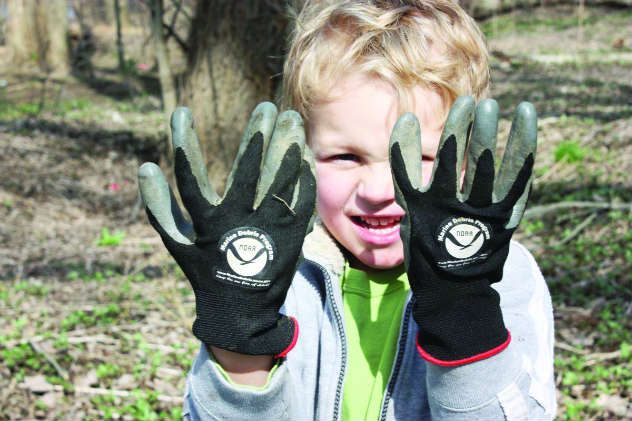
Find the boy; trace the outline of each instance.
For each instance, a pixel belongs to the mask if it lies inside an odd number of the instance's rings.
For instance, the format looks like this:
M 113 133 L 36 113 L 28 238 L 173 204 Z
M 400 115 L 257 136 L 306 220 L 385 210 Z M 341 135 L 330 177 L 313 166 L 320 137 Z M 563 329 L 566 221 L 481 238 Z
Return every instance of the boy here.
M 493 158 L 498 112 L 495 101 L 485 99 L 475 108 L 471 95 L 481 99 L 489 83 L 487 56 L 481 35 L 473 21 L 458 6 L 447 0 L 311 2 L 299 14 L 285 68 L 283 104 L 302 113 L 307 132 L 298 113 L 290 110 L 278 116 L 273 104 L 260 104 L 254 111 L 222 198 L 217 196 L 208 181 L 189 112 L 179 108 L 172 118 L 177 183 L 184 203 L 191 216 L 192 226 L 184 219 L 157 166 L 145 163 L 139 171 L 141 191 L 150 221 L 192 284 L 195 293 L 197 317 L 192 331 L 203 342 L 188 378 L 183 418 L 187 419 L 552 419 L 556 413 L 552 363 L 552 312 L 547 287 L 532 257 L 522 246 L 510 240 L 524 210 L 535 152 L 535 110 L 527 103 L 519 107 L 503 162 L 495 179 Z M 313 223 L 315 201 L 320 219 Z

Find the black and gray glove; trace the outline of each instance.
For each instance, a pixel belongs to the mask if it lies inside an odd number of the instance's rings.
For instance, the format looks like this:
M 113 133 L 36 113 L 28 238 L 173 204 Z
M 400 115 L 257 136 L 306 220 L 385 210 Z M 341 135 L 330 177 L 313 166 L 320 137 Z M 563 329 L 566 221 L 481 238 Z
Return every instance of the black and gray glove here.
M 298 322 L 293 318 L 278 313 L 286 297 L 299 260 L 303 241 L 313 222 L 316 187 L 312 158 L 306 146 L 302 119 L 298 113 L 288 110 L 277 117 L 276 107 L 270 103 L 262 103 L 253 112 L 228 181 L 225 196 L 221 199 L 210 185 L 190 112 L 185 108 L 179 108 L 173 113 L 171 122 L 175 155 L 175 174 L 182 200 L 191 217 L 192 226 L 183 216 L 159 167 L 148 162 L 139 168 L 139 186 L 150 222 L 162 238 L 165 245 L 191 283 L 196 299 L 196 317 L 192 332 L 204 343 L 243 354 L 285 356 L 296 343 L 298 336 Z
M 531 183 L 537 140 L 536 114 L 532 104 L 522 103 L 518 108 L 499 173 L 495 176 L 494 156 L 499 106 L 492 100 L 484 100 L 475 108 L 472 97 L 459 97 L 452 106 L 444 128 L 429 185 L 421 187 L 421 156 L 418 121 L 413 114 L 405 114 L 398 120 L 391 137 L 390 156 L 397 201 L 406 211 L 401 227 L 407 271 L 414 297 L 413 316 L 419 327 L 417 346 L 422 357 L 434 363 L 448 366 L 464 364 L 491 356 L 503 350 L 510 343 L 510 334 L 504 325 L 498 294 L 490 285 L 501 280 L 511 238 L 523 215 Z M 467 150 L 467 165 L 462 190 L 460 186 L 460 175 Z M 471 131 L 471 141 L 467 143 Z

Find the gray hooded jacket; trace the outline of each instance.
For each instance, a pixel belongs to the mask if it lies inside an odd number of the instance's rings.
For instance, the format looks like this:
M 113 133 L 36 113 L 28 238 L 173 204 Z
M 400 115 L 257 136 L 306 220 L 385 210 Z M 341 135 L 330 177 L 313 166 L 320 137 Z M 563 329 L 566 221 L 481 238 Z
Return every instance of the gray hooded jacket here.
M 405 305 L 396 357 L 383 399 L 380 420 L 427 420 L 434 419 L 475 420 L 552 420 L 557 412 L 553 370 L 553 322 L 551 300 L 546 284 L 531 254 L 520 244 L 512 242 L 501 282 L 494 285 L 500 295 L 504 321 L 512 335 L 512 342 L 503 352 L 486 359 L 458 367 L 443 367 L 428 362 L 421 358 L 416 348 L 417 326 L 412 317 L 411 292 Z M 304 262 L 299 266 L 281 311 L 296 318 L 299 324 L 299 338 L 295 347 L 280 364 L 265 388 L 257 390 L 232 384 L 224 378 L 203 343 L 187 379 L 183 416 L 184 420 L 337 420 L 341 418 L 343 389 L 348 356 L 340 280 L 344 265 L 344 256 L 335 242 L 321 225 L 315 224 L 314 230 L 306 239 L 303 249 Z

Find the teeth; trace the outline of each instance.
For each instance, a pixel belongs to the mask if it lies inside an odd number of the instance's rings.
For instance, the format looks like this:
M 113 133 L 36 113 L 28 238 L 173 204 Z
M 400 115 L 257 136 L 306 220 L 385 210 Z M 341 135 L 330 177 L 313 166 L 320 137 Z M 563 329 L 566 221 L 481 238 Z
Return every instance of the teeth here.
M 375 227 L 384 226 L 392 224 L 401 220 L 401 217 L 383 217 L 379 218 L 369 217 L 360 216 L 361 220 L 368 225 Z M 384 230 L 379 230 L 382 231 Z
M 396 231 L 399 227 L 396 225 L 388 228 L 375 228 L 371 227 L 367 228 L 369 232 L 371 232 L 379 234 L 387 234 Z

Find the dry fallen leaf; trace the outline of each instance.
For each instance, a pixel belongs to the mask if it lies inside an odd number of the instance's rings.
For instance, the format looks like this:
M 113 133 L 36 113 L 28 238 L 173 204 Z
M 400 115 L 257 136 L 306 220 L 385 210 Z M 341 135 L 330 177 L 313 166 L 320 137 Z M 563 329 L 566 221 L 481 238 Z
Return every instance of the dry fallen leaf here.
M 125 390 L 130 390 L 137 386 L 137 382 L 133 375 L 127 373 L 125 374 L 124 374 L 115 381 L 113 385 L 116 389 Z
M 55 386 L 49 383 L 43 375 L 37 375 L 33 376 L 29 376 L 25 377 L 23 382 L 20 385 L 21 388 L 27 389 L 35 393 L 43 393 L 50 392 L 55 390 Z
M 93 370 L 88 371 L 85 375 L 81 377 L 75 382 L 76 386 L 81 387 L 89 387 L 98 384 L 98 377 L 95 369 L 91 369 Z
M 632 413 L 632 402 L 628 399 L 623 398 L 618 395 L 606 395 L 604 394 L 599 397 L 596 402 L 598 405 L 611 412 L 618 416 L 624 417 L 628 414 Z

